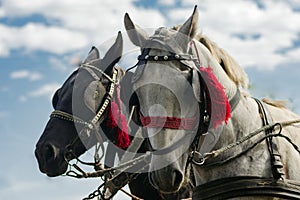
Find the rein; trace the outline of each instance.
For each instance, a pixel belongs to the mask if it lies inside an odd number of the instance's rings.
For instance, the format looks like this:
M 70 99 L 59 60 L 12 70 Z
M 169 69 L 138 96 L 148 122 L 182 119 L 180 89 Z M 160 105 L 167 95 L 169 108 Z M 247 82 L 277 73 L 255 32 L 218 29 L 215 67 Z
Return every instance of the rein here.
M 196 151 L 192 151 L 190 154 L 191 162 L 196 165 L 200 167 L 210 167 L 216 165 L 221 165 L 226 163 L 244 154 L 255 147 L 256 146 L 267 138 L 274 137 L 281 137 L 287 140 L 300 155 L 300 148 L 295 144 L 293 142 L 290 138 L 286 136 L 281 134 L 281 131 L 283 127 L 291 126 L 291 125 L 300 123 L 300 119 L 296 119 L 298 120 L 293 120 L 276 123 L 270 124 L 271 125 L 266 125 L 247 135 L 243 137 L 239 140 L 219 149 L 206 153 L 202 154 Z M 277 130 L 275 129 L 279 129 L 278 133 L 272 134 L 271 134 L 264 136 L 255 142 L 250 146 L 241 152 L 229 157 L 228 158 L 221 161 L 218 161 L 206 163 L 211 159 L 215 159 L 222 155 L 224 153 L 232 149 L 249 140 L 255 136 L 267 130 Z

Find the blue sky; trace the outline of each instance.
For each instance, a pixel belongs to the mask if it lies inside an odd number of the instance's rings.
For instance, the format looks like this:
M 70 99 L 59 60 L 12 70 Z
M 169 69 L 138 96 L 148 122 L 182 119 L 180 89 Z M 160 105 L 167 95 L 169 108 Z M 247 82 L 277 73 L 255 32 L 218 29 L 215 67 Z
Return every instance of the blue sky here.
M 0 199 L 30 199 L 35 200 L 42 199 L 80 199 L 98 187 L 99 180 L 75 180 L 67 177 L 49 178 L 39 172 L 37 164 L 33 154 L 35 144 L 42 132 L 52 109 L 50 100 L 53 93 L 63 82 L 74 69 L 77 63 L 84 58 L 92 45 L 98 46 L 110 40 L 120 30 L 124 32 L 123 19 L 125 12 L 129 13 L 133 20 L 143 27 L 150 28 L 175 25 L 184 22 L 190 15 L 195 4 L 199 6 L 199 30 L 208 36 L 220 46 L 228 51 L 248 73 L 251 84 L 250 92 L 253 96 L 260 97 L 268 96 L 273 98 L 289 100 L 288 106 L 300 115 L 300 94 L 298 89 L 300 73 L 300 4 L 298 0 L 197 0 L 157 0 L 153 1 L 137 0 L 124 0 L 120 1 L 104 0 L 59 0 L 46 0 L 42 1 L 32 0 L 0 0 L 0 148 L 1 152 L 0 169 Z M 119 195 L 118 199 L 124 199 L 123 195 Z

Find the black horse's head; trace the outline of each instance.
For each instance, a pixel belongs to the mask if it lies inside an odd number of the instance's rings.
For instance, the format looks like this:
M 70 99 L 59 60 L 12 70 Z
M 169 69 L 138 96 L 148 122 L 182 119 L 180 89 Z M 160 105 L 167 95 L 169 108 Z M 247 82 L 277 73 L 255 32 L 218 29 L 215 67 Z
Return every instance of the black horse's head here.
M 61 88 L 57 90 L 53 97 L 52 103 L 55 111 L 52 113 L 43 133 L 36 145 L 35 154 L 39 165 L 40 171 L 51 177 L 60 175 L 66 172 L 68 165 L 68 161 L 83 154 L 86 150 L 96 144 L 97 140 L 93 134 L 88 138 L 88 142 L 82 142 L 79 137 L 80 132 L 90 125 L 90 120 L 92 120 L 101 109 L 114 81 L 113 78 L 115 76 L 119 78 L 124 75 L 119 68 L 115 68 L 115 64 L 120 60 L 122 54 L 123 44 L 121 33 L 119 33 L 115 42 L 102 59 L 100 59 L 99 52 L 95 47 L 92 48 L 87 58 L 77 70 L 72 73 L 64 83 Z M 106 108 L 96 123 L 97 127 L 91 127 L 98 129 L 97 131 L 104 131 L 109 139 L 114 140 L 115 135 L 107 133 L 111 131 L 106 125 L 107 115 L 107 110 Z M 71 148 L 72 152 L 71 156 L 66 154 Z M 118 75 L 114 72 L 117 70 Z

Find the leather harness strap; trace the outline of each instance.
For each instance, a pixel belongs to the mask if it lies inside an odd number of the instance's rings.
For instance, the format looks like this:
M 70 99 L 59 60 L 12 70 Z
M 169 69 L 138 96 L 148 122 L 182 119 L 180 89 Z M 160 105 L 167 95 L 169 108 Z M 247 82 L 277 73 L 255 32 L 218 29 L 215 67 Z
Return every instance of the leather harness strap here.
M 141 54 L 143 55 L 138 56 L 138 60 L 155 61 L 165 61 L 182 60 L 191 60 L 194 58 L 191 55 L 187 54 L 178 54 L 170 53 L 170 55 L 159 56 L 155 56 L 146 54 L 147 55 Z
M 200 200 L 205 200 L 226 199 L 239 197 L 246 196 L 266 196 L 282 198 L 287 199 L 300 199 L 300 182 L 283 178 L 283 165 L 280 158 L 281 158 L 276 145 L 273 141 L 273 137 L 272 137 L 274 126 L 271 126 L 271 128 L 265 129 L 265 139 L 267 143 L 270 156 L 270 158 L 273 178 L 269 178 L 252 176 L 243 176 L 229 177 L 223 178 L 208 182 L 204 184 L 198 186 L 193 189 L 193 199 Z M 269 126 L 272 122 L 269 112 L 265 105 L 259 99 L 253 98 L 256 102 L 258 106 L 259 113 L 262 119 L 263 127 Z
M 266 140 L 266 141 L 270 155 L 270 159 L 271 163 L 272 171 L 273 178 L 276 180 L 281 178 L 282 180 L 283 178 L 284 173 L 283 170 L 283 164 L 281 161 L 281 156 L 279 153 L 277 145 L 274 143 L 273 138 L 274 137 L 267 137 Z M 261 117 L 263 125 L 264 126 L 270 125 L 272 122 L 272 120 L 270 116 L 266 106 L 259 100 L 255 98 L 254 99 L 258 105 L 260 116 L 261 114 Z M 273 130 L 274 129 L 268 129 L 265 131 L 265 135 L 267 136 L 271 134 L 272 134 Z
M 198 186 L 194 188 L 193 193 L 192 199 L 199 200 L 217 200 L 235 198 L 237 197 L 262 196 L 276 197 L 284 199 L 294 199 L 292 200 L 300 199 L 300 183 L 292 180 L 281 180 L 274 182 L 274 179 L 270 178 L 266 178 L 251 176 L 236 176 L 238 177 L 233 177 L 218 179 Z
M 233 111 L 236 107 L 238 104 L 240 100 L 241 94 L 240 95 L 240 91 L 237 87 L 237 90 L 234 96 L 229 100 L 230 108 L 231 108 L 231 112 L 233 112 Z

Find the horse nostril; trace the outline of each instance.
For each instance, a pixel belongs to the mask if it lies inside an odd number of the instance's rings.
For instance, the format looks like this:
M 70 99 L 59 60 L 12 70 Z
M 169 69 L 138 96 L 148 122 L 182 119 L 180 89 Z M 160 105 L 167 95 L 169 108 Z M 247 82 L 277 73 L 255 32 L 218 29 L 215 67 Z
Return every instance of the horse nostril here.
M 177 186 L 176 187 L 180 186 L 183 180 L 183 176 L 181 172 L 177 170 L 174 170 L 172 176 L 172 180 L 173 186 Z
M 58 154 L 58 150 L 53 144 L 49 143 L 45 145 L 44 150 L 44 154 L 46 162 L 52 161 L 55 160 Z

